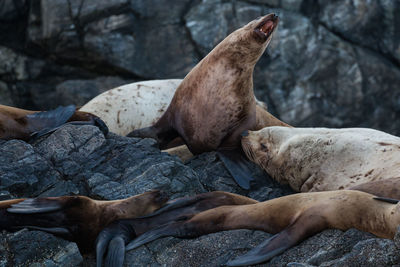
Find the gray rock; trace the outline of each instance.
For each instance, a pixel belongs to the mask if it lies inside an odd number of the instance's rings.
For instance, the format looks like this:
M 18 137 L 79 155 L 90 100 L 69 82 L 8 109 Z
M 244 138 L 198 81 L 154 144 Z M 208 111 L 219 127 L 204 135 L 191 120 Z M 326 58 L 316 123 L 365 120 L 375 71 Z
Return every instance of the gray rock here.
M 321 8 L 321 22 L 334 32 L 336 32 L 345 38 L 357 44 L 362 47 L 368 47 L 387 56 L 400 63 L 400 24 L 395 20 L 400 11 L 400 2 L 393 0 L 372 0 L 366 1 L 342 0 L 337 2 L 327 4 L 327 2 L 319 1 Z
M 67 105 L 74 104 L 78 106 L 82 106 L 96 96 L 107 90 L 111 89 L 120 85 L 126 84 L 132 82 L 116 77 L 99 77 L 92 80 L 68 80 L 63 82 L 56 86 L 56 92 L 55 99 L 57 99 L 57 105 Z
M 1 266 L 27 266 L 36 267 L 43 266 L 47 267 L 60 266 L 78 266 L 82 264 L 83 259 L 76 244 L 75 243 L 66 241 L 44 232 L 36 231 L 29 231 L 26 229 L 13 233 L 0 232 L 1 238 L 0 249 L 2 252 L 0 255 L 0 262 Z

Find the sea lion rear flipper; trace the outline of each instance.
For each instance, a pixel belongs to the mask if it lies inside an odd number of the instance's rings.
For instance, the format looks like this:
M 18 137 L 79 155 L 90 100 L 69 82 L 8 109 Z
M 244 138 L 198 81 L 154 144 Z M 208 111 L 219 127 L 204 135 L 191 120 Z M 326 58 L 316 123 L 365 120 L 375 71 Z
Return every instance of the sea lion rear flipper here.
M 63 203 L 58 200 L 60 199 L 54 198 L 35 198 L 31 199 L 26 199 L 23 201 L 16 204 L 10 205 L 12 206 L 6 210 L 11 213 L 26 214 L 32 214 L 41 213 L 52 212 L 60 210 L 63 208 Z
M 282 253 L 289 248 L 293 246 L 292 242 L 285 242 L 288 233 L 285 230 L 277 234 L 266 240 L 244 255 L 238 257 L 233 260 L 228 261 L 226 264 L 228 266 L 240 266 L 251 265 L 261 263 L 266 261 L 277 255 Z
M 30 138 L 37 138 L 53 131 L 57 129 L 62 125 L 66 123 L 74 114 L 76 109 L 74 105 L 68 105 L 70 106 L 63 107 L 61 106 L 55 109 L 48 111 L 40 112 L 32 114 L 26 115 L 26 120 L 29 126 L 29 129 L 32 133 Z
M 218 154 L 220 158 L 229 172 L 233 177 L 238 185 L 244 189 L 250 189 L 250 183 L 253 179 L 251 172 L 246 164 L 246 159 L 239 150 L 218 150 Z

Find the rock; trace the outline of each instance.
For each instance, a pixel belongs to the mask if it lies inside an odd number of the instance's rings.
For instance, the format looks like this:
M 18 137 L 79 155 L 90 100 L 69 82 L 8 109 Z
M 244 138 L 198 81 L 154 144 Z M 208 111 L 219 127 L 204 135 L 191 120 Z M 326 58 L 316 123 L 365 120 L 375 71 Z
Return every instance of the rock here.
M 78 106 L 82 106 L 96 96 L 107 90 L 111 89 L 120 85 L 126 84 L 132 82 L 116 77 L 101 77 L 91 80 L 68 80 L 57 85 L 56 88 L 55 99 L 57 99 L 57 105 L 67 105 L 74 104 Z
M 43 61 L 30 58 L 19 54 L 9 48 L 0 46 L 0 76 L 5 78 L 9 80 L 21 80 L 34 79 L 38 77 L 45 63 Z
M 200 154 L 184 164 L 176 157 L 160 151 L 153 140 L 122 137 L 111 133 L 106 136 L 96 127 L 65 125 L 50 135 L 42 137 L 31 144 L 16 140 L 0 142 L 0 200 L 18 197 L 52 196 L 80 194 L 101 199 L 114 199 L 123 198 L 157 188 L 164 190 L 172 198 L 209 191 L 222 190 L 239 193 L 260 200 L 270 199 L 292 193 L 289 188 L 280 186 L 266 177 L 262 170 L 253 164 L 249 164 L 255 180 L 251 190 L 242 190 L 235 184 L 215 152 Z M 357 263 L 385 266 L 399 262 L 397 242 L 376 238 L 370 234 L 352 229 L 345 232 L 337 230 L 326 230 L 304 241 L 300 244 L 273 258 L 269 264 L 273 266 L 298 266 L 357 265 Z M 135 265 L 218 266 L 237 256 L 242 255 L 272 235 L 263 232 L 247 230 L 235 230 L 212 234 L 193 239 L 163 238 L 127 253 L 125 262 L 127 266 Z M 75 266 L 82 263 L 86 266 L 93 266 L 95 260 L 92 254 L 82 259 L 75 244 L 63 240 L 46 233 L 24 230 L 16 233 L 3 232 L 0 244 L 0 264 L 7 266 L 18 266 L 24 264 L 29 257 L 30 266 Z
M 0 246 L 0 251 L 3 251 L 0 255 L 0 262 L 1 266 L 26 266 L 37 267 L 42 266 L 46 267 L 61 266 L 78 266 L 82 264 L 83 259 L 76 244 L 62 239 L 41 231 L 29 231 L 25 229 L 14 233 L 0 233 L 1 237 Z
M 0 20 L 3 21 L 11 21 L 18 18 L 23 12 L 24 14 L 24 10 L 27 6 L 26 7 L 27 1 L 26 0 L 3 0 L 0 6 Z
M 358 1 L 354 0 L 340 0 L 342 1 L 327 4 L 323 1 L 319 1 L 321 9 L 321 21 L 328 28 L 362 47 L 367 47 L 379 52 L 392 59 L 400 63 L 400 24 L 395 22 L 397 14 L 400 12 L 400 4 L 394 0 L 385 1 L 381 0 Z

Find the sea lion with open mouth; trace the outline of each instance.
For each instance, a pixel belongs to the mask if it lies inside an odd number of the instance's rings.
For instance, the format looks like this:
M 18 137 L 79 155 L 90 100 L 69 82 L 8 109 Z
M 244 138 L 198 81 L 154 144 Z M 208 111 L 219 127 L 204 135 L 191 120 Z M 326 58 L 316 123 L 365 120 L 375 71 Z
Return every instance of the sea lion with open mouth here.
M 211 233 L 228 230 L 239 229 L 261 230 L 274 235 L 246 254 L 228 262 L 227 266 L 238 266 L 256 264 L 266 261 L 292 247 L 308 237 L 327 229 L 333 228 L 343 230 L 353 228 L 372 233 L 379 237 L 393 239 L 400 220 L 400 207 L 397 200 L 379 197 L 363 192 L 352 190 L 340 190 L 324 192 L 302 193 L 281 197 L 263 202 L 259 202 L 242 196 L 224 192 L 214 192 L 206 193 L 210 204 L 205 208 L 196 208 L 200 200 L 197 196 L 178 199 L 174 207 L 167 206 L 144 218 L 116 221 L 102 231 L 98 240 L 98 263 L 102 261 L 102 257 L 108 245 L 109 253 L 106 266 L 122 266 L 124 250 L 130 250 L 162 237 L 171 236 L 185 238 L 192 238 Z M 110 240 L 115 239 L 121 240 L 120 246 L 115 246 Z M 141 225 L 150 225 L 151 220 L 159 222 L 149 227 L 141 227 Z M 221 199 L 225 193 L 228 197 L 223 201 L 212 201 L 216 199 Z M 130 238 L 140 236 L 129 243 Z M 165 213 L 167 209 L 172 216 Z M 218 198 L 214 198 L 213 194 L 217 194 Z M 111 255 L 119 255 L 119 259 Z
M 26 227 L 32 229 L 41 230 L 58 235 L 69 240 L 76 242 L 82 252 L 87 252 L 94 249 L 95 240 L 101 230 L 110 223 L 118 219 L 131 218 L 140 217 L 153 212 L 161 207 L 168 199 L 165 194 L 155 190 L 138 195 L 125 199 L 109 201 L 104 201 L 96 200 L 83 196 L 73 196 L 51 197 L 27 199 L 17 199 L 4 201 L 0 201 L 0 230 L 7 230 L 14 231 Z
M 268 127 L 258 131 L 249 131 L 244 133 L 242 139 L 242 146 L 248 158 L 256 163 L 261 167 L 273 178 L 283 184 L 289 184 L 294 191 L 305 192 L 347 189 L 357 189 L 381 196 L 397 198 L 400 190 L 400 138 L 377 130 L 362 128 L 334 129 L 322 128 L 299 128 L 277 127 Z M 386 180 L 385 188 L 375 183 Z
M 86 112 L 76 111 L 76 107 L 72 105 L 64 107 L 61 106 L 53 110 L 47 111 L 36 111 L 21 109 L 4 105 L 0 105 L 0 139 L 10 140 L 11 139 L 20 139 L 26 141 L 33 139 L 54 131 L 62 125 L 66 123 L 77 124 L 85 124 L 94 125 L 100 128 L 104 134 L 107 134 L 108 128 L 101 119 L 96 116 Z
M 240 141 L 240 133 L 249 129 L 255 129 L 257 123 L 256 114 L 256 104 L 253 89 L 253 71 L 256 63 L 268 45 L 277 26 L 279 19 L 275 14 L 269 14 L 251 22 L 230 34 L 221 42 L 189 72 L 177 89 L 167 110 L 163 115 L 153 126 L 133 131 L 127 136 L 136 137 L 151 137 L 157 140 L 162 148 L 175 138 L 180 136 L 193 154 L 217 150 L 221 158 L 236 181 L 242 187 L 248 189 L 252 179 L 244 163 L 245 159 L 241 154 Z M 277 125 L 285 124 L 275 118 Z

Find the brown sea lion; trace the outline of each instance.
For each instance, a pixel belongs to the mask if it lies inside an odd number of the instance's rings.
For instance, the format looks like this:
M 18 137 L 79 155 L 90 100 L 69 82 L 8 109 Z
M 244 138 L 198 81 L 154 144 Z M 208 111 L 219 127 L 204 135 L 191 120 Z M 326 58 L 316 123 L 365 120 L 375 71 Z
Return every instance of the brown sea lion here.
M 175 138 L 180 136 L 193 154 L 218 150 L 222 160 L 238 184 L 244 188 L 249 189 L 251 177 L 243 162 L 244 158 L 240 153 L 240 135 L 244 130 L 255 129 L 257 123 L 256 116 L 256 104 L 253 89 L 253 71 L 256 63 L 268 45 L 278 24 L 278 17 L 274 14 L 269 14 L 253 21 L 232 33 L 221 42 L 189 72 L 177 89 L 167 110 L 163 115 L 153 126 L 133 131 L 127 136 L 138 137 L 151 137 L 157 140 L 162 148 Z M 282 122 L 275 118 L 278 124 L 274 124 L 280 126 Z
M 132 249 L 156 239 L 168 236 L 191 238 L 220 231 L 239 229 L 261 230 L 275 235 L 268 239 L 246 254 L 228 262 L 227 266 L 238 266 L 256 264 L 266 261 L 292 247 L 306 238 L 326 229 L 333 228 L 343 230 L 353 228 L 372 233 L 379 237 L 386 238 L 393 238 L 400 221 L 400 205 L 397 200 L 376 197 L 368 193 L 352 190 L 340 190 L 324 192 L 302 193 L 282 197 L 262 202 L 246 199 L 243 204 L 236 202 L 233 194 L 229 194 L 229 199 L 222 206 L 191 214 L 187 213 L 175 214 L 176 218 L 145 233 L 127 245 L 126 250 Z M 110 229 L 106 228 L 103 233 L 112 230 L 120 236 L 136 236 L 125 231 L 116 231 L 116 228 L 123 229 L 139 229 L 139 222 L 135 220 L 125 220 L 113 223 Z M 187 205 L 194 206 L 193 197 L 187 199 Z M 181 207 L 185 201 L 181 199 Z M 221 195 L 223 191 L 215 193 Z M 213 193 L 209 193 L 211 199 Z
M 168 199 L 165 194 L 158 191 L 151 191 L 125 199 L 120 200 L 108 201 L 95 200 L 84 196 L 68 196 L 9 200 L 0 202 L 0 230 L 16 230 L 25 227 L 41 230 L 59 235 L 65 238 L 76 242 L 83 253 L 94 249 L 95 240 L 101 230 L 110 223 L 118 219 L 139 217 L 153 212 L 161 207 Z
M 107 126 L 96 116 L 86 112 L 76 111 L 75 106 L 71 105 L 66 107 L 59 107 L 53 110 L 47 111 L 34 111 L 21 109 L 4 105 L 0 105 L 0 139 L 10 140 L 11 139 L 19 139 L 27 141 L 33 138 L 38 137 L 53 131 L 62 125 L 68 122 L 75 124 L 89 124 L 98 126 L 105 134 L 108 132 Z
M 392 197 L 398 191 L 397 187 L 390 190 L 378 188 L 373 182 L 391 179 L 391 182 L 400 185 L 400 138 L 377 130 L 361 128 L 335 129 L 321 128 L 299 128 L 277 127 L 268 127 L 258 131 L 250 131 L 242 139 L 242 147 L 249 159 L 261 166 L 269 175 L 282 184 L 289 184 L 295 191 L 302 192 L 323 191 L 332 190 L 369 188 L 368 192 L 382 196 L 382 190 L 386 193 L 385 197 Z

